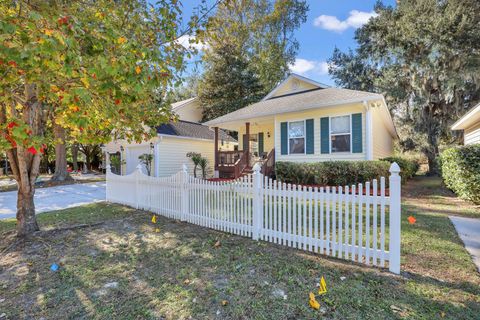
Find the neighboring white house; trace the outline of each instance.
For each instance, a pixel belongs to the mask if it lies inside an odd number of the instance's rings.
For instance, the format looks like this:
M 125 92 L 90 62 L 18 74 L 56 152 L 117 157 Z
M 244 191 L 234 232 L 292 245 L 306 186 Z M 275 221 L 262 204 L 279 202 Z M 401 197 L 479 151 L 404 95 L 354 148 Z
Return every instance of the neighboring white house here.
M 474 107 L 456 122 L 451 128 L 453 130 L 464 130 L 464 145 L 479 144 L 480 142 L 480 103 Z
M 159 177 L 171 175 L 181 170 L 182 165 L 186 163 L 191 173 L 193 170 L 193 163 L 186 155 L 190 152 L 196 152 L 208 159 L 209 167 L 209 176 L 213 176 L 214 156 L 214 143 L 215 131 L 200 123 L 202 115 L 201 110 L 199 113 L 199 104 L 196 98 L 192 98 L 172 104 L 172 111 L 177 114 L 180 120 L 161 125 L 156 128 L 157 136 L 148 141 L 140 143 L 129 143 L 124 140 L 119 140 L 108 143 L 103 147 L 108 163 L 112 164 L 112 170 L 118 174 L 128 174 L 132 173 L 140 162 L 139 157 L 144 154 L 153 154 L 152 170 L 151 175 Z M 237 141 L 221 129 L 219 132 L 219 148 L 223 151 L 233 150 L 238 145 Z M 114 156 L 121 165 L 117 167 L 114 166 Z M 200 174 L 200 170 L 196 171 Z
M 381 94 L 329 87 L 304 77 L 292 74 L 268 94 L 263 100 L 205 123 L 211 127 L 224 129 L 238 132 L 239 144 L 243 148 L 234 156 L 217 149 L 216 168 L 220 176 L 235 176 L 251 167 L 255 161 L 263 161 L 265 166 L 273 166 L 276 161 L 311 162 L 333 160 L 373 160 L 393 155 L 393 143 L 398 137 L 389 111 Z M 233 169 L 234 162 L 243 167 L 239 169 Z

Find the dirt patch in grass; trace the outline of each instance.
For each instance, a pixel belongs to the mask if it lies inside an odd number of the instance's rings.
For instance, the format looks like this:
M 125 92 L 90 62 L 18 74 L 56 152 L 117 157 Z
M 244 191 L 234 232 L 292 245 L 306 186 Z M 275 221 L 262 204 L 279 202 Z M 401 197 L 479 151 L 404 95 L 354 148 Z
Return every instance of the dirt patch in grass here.
M 5 312 L 8 319 L 28 318 L 65 319 L 275 319 L 432 319 L 436 318 L 457 319 L 477 319 L 480 312 L 480 279 L 467 255 L 445 220 L 431 220 L 428 213 L 416 213 L 418 226 L 403 225 L 403 274 L 398 277 L 385 271 L 263 242 L 219 232 L 161 217 L 155 227 L 150 221 L 152 214 L 114 205 L 97 204 L 39 215 L 39 220 L 44 230 L 24 242 L 17 240 L 11 231 L 3 232 L 0 242 L 0 313 Z M 327 280 L 328 293 L 319 299 L 321 311 L 312 310 L 308 304 L 308 293 L 316 290 L 321 275 Z M 90 227 L 53 230 L 53 228 L 92 223 L 104 222 Z M 49 268 L 53 262 L 61 265 L 59 271 L 53 273 Z M 452 257 L 439 258 L 443 253 L 453 250 Z M 448 249 L 441 249 L 446 242 L 452 244 Z

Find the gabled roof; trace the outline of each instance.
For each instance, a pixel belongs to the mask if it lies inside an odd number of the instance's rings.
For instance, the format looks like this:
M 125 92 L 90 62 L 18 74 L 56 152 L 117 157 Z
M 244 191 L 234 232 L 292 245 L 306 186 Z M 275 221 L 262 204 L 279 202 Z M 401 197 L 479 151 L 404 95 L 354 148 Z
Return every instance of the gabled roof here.
M 464 130 L 477 123 L 480 123 L 480 103 L 479 103 L 469 111 L 462 117 L 456 122 L 452 125 L 451 129 L 454 130 Z
M 270 99 L 290 81 L 294 79 L 296 79 L 301 82 L 303 82 L 309 84 L 318 89 L 324 89 L 330 87 L 326 85 L 315 81 L 297 74 L 292 73 L 285 79 L 280 83 L 268 94 L 262 100 L 262 101 Z
M 176 102 L 171 104 L 172 110 L 179 109 L 186 105 L 187 105 L 197 99 L 197 97 L 193 97 L 188 99 Z
M 256 117 L 270 116 L 278 114 L 287 113 L 333 106 L 338 105 L 376 100 L 383 101 L 383 96 L 379 94 L 353 90 L 337 88 L 327 88 L 320 90 L 308 91 L 292 95 L 287 95 L 261 101 L 212 120 L 204 123 L 209 126 L 213 126 L 218 124 L 240 120 L 250 119 Z
M 164 135 L 187 137 L 201 139 L 214 140 L 214 131 L 207 126 L 197 123 L 179 120 L 180 121 L 173 121 L 156 127 L 157 134 Z M 219 130 L 219 139 L 232 142 L 237 142 L 235 139 L 222 130 Z

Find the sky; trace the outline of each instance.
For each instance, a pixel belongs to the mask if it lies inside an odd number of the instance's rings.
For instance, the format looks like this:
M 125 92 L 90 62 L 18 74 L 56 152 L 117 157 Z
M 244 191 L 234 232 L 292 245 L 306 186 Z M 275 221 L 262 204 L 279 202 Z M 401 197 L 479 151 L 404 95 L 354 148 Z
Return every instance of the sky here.
M 299 42 L 300 46 L 295 63 L 291 67 L 292 72 L 305 76 L 319 82 L 329 85 L 334 85 L 334 82 L 328 74 L 328 68 L 327 61 L 331 56 L 335 47 L 345 51 L 356 46 L 354 35 L 355 30 L 367 21 L 371 17 L 376 14 L 372 11 L 377 0 L 307 0 L 310 9 L 307 15 L 307 20 L 295 33 L 296 38 Z M 201 1 L 197 0 L 183 0 L 184 12 L 185 16 L 189 16 L 194 8 Z M 198 61 L 198 59 L 190 60 L 187 70 L 188 73 L 196 72 L 194 61 Z M 382 0 L 385 5 L 394 5 L 396 0 Z

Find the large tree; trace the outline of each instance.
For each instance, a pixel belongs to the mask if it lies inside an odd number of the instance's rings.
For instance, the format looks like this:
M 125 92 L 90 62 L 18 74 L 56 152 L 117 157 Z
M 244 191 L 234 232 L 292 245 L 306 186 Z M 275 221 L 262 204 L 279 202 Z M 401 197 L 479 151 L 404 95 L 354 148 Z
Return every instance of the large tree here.
M 152 102 L 154 90 L 165 90 L 173 84 L 175 71 L 184 67 L 183 58 L 184 47 L 174 41 L 179 33 L 180 5 L 179 1 L 160 1 L 153 7 L 147 1 L 133 0 L 12 1 L 1 0 L 0 8 L 0 152 L 6 152 L 15 178 L 18 184 L 17 221 L 17 235 L 26 235 L 38 229 L 35 214 L 34 200 L 35 185 L 45 141 L 44 134 L 48 119 L 54 119 L 55 124 L 69 131 L 73 138 L 80 143 L 101 143 L 107 141 L 113 132 L 116 137 L 139 141 L 154 133 L 142 125 L 156 125 L 170 118 L 169 110 Z M 89 134 L 102 130 L 102 135 Z
M 480 2 L 476 0 L 402 0 L 394 7 L 387 7 L 380 4 L 376 6 L 377 17 L 373 18 L 356 32 L 357 50 L 344 53 L 336 49 L 330 62 L 330 72 L 338 85 L 354 89 L 377 91 L 385 94 L 400 133 L 402 145 L 406 148 L 414 147 L 423 152 L 428 159 L 430 173 L 436 173 L 436 158 L 439 153 L 439 145 L 452 141 L 452 136 L 449 126 L 472 106 L 480 100 Z
M 295 61 L 295 57 L 298 50 L 298 44 L 293 32 L 305 21 L 308 7 L 304 0 L 232 0 L 220 3 L 215 15 L 209 20 L 206 31 L 199 35 L 199 39 L 206 47 L 202 58 L 204 65 L 205 71 L 198 88 L 200 100 L 205 109 L 204 120 L 208 120 L 243 107 L 248 104 L 257 101 L 274 87 L 289 71 L 289 66 Z

